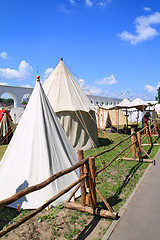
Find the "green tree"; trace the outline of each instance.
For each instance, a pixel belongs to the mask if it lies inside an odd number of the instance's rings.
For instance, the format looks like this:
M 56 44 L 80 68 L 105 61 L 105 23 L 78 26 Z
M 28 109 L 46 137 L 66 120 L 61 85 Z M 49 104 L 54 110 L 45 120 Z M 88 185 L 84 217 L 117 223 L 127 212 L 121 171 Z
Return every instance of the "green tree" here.
M 157 89 L 158 93 L 158 97 L 156 97 L 156 102 L 157 100 L 159 104 L 160 102 L 160 87 Z

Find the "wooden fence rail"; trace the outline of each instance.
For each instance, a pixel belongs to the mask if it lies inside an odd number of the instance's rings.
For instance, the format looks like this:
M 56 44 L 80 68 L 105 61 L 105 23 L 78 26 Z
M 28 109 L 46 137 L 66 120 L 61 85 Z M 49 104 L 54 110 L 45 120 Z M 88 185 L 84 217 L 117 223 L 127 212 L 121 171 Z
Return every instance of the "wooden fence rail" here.
M 75 182 L 54 196 L 50 199 L 44 204 L 24 217 L 20 220 L 4 229 L 4 230 L 0 231 L 0 237 L 4 235 L 8 232 L 20 225 L 29 219 L 37 214 L 48 206 L 54 201 L 70 190 L 76 185 L 78 185 L 68 200 L 64 204 L 64 206 L 73 209 L 75 209 L 91 213 L 97 215 L 113 219 L 117 219 L 117 213 L 113 211 L 113 210 L 107 202 L 100 192 L 96 187 L 95 177 L 100 173 L 110 166 L 113 161 L 115 160 L 124 152 L 131 147 L 133 148 L 129 151 L 130 153 L 132 149 L 133 159 L 129 159 L 125 158 L 123 159 L 130 160 L 136 160 L 136 154 L 135 149 L 138 145 L 138 150 L 139 162 L 141 159 L 141 149 L 147 154 L 141 147 L 141 140 L 147 136 L 151 137 L 152 130 L 150 130 L 147 125 L 145 128 L 136 133 L 136 132 L 132 131 L 132 134 L 109 149 L 103 151 L 92 157 L 91 156 L 83 157 L 83 150 L 79 151 L 78 154 L 79 162 L 76 164 L 70 167 L 55 174 L 44 181 L 40 183 L 25 189 L 4 200 L 0 201 L 0 208 L 1 208 L 12 203 L 26 195 L 33 192 L 41 189 L 45 187 L 52 182 L 60 177 L 73 171 L 78 168 L 80 172 L 80 178 Z M 130 138 L 132 139 L 132 143 L 126 147 L 118 154 L 105 166 L 101 169 L 96 172 L 95 169 L 95 158 L 103 154 L 112 150 Z M 81 188 L 81 204 L 73 203 L 69 202 L 79 188 Z M 96 193 L 98 194 L 105 204 L 108 209 L 108 211 L 102 209 L 98 209 L 97 206 Z M 140 138 L 140 133 L 146 128 L 146 134 Z M 89 197 L 87 191 L 87 187 L 89 190 Z M 152 140 L 150 140 L 150 144 L 152 145 Z M 91 207 L 85 206 L 87 205 L 91 205 Z M 151 160 L 147 160 L 151 162 Z
M 53 175 L 44 181 L 40 183 L 30 187 L 26 188 L 23 190 L 22 190 L 10 197 L 1 201 L 0 202 L 0 208 L 1 208 L 12 203 L 26 195 L 35 191 L 39 190 L 43 188 L 60 177 L 69 173 L 73 171 L 81 166 L 88 161 L 88 160 L 90 156 L 88 156 L 85 158 L 80 162 L 74 165 L 73 166 L 59 172 Z
M 1 237 L 12 230 L 19 226 L 23 223 L 30 219 L 31 218 L 36 215 L 48 206 L 54 201 L 56 200 L 63 195 L 69 191 L 76 185 L 85 179 L 87 177 L 85 174 L 65 189 L 60 192 L 56 195 L 50 199 L 46 201 L 47 202 L 35 210 L 30 213 L 26 216 L 19 220 L 15 223 L 10 225 L 6 228 L 4 230 L 0 231 L 0 237 Z

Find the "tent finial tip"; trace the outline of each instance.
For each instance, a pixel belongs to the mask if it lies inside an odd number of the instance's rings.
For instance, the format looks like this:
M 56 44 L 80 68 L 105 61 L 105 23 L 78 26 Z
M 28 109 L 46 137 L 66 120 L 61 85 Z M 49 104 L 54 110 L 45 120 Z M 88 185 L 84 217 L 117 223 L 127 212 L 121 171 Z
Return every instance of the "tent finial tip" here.
M 40 76 L 38 75 L 35 77 L 37 78 L 37 82 L 40 81 Z

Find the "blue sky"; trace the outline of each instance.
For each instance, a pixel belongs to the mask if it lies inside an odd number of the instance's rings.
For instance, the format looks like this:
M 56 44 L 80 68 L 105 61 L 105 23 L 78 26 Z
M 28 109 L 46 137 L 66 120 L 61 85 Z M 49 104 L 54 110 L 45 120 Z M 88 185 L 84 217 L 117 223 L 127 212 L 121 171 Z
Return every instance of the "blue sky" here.
M 72 70 L 89 90 L 91 94 L 95 95 L 113 97 L 128 97 L 132 100 L 139 96 L 144 100 L 154 100 L 157 95 L 157 88 L 160 84 L 160 4 L 159 0 L 71 0 L 50 0 L 42 1 L 32 0 L 25 1 L 21 0 L 0 0 L 0 84 L 5 84 L 13 86 L 23 86 L 34 87 L 38 67 L 41 80 L 44 80 L 46 73 L 48 74 L 51 68 L 55 68 L 60 58 L 63 57 L 64 61 Z

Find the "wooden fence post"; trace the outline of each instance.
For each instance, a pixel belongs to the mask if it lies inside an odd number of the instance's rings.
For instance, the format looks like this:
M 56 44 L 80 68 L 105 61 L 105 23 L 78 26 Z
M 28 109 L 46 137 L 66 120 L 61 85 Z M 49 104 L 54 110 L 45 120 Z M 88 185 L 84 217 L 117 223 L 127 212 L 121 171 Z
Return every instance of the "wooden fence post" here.
M 94 209 L 97 207 L 96 192 L 96 190 L 95 185 L 96 187 L 95 178 L 95 159 L 94 157 L 90 157 L 89 160 L 89 168 L 90 176 L 89 178 L 90 186 L 91 202 L 91 208 Z
M 136 144 L 135 142 L 132 146 L 132 151 L 133 159 L 136 159 Z M 132 143 L 136 140 L 136 135 L 135 134 L 131 137 Z M 135 126 L 131 127 L 131 134 L 135 133 L 135 127 L 133 127 Z
M 85 180 L 83 180 L 83 182 L 82 180 L 80 184 L 81 186 L 81 198 L 82 206 L 86 206 L 86 193 L 85 184 Z M 83 150 L 78 150 L 78 161 L 81 162 L 84 157 L 83 154 Z M 82 165 L 79 169 L 80 176 L 81 178 L 84 174 L 84 165 Z
M 140 132 L 137 132 L 138 148 L 138 150 L 139 162 L 142 158 L 141 147 L 141 139 Z
M 149 127 L 150 126 L 146 125 L 146 129 L 147 139 L 147 144 L 150 144 L 151 143 L 150 139 L 151 140 L 150 136 Z
M 151 125 L 149 125 L 148 130 L 148 132 L 150 140 L 151 145 L 153 148 L 153 144 L 151 130 Z

